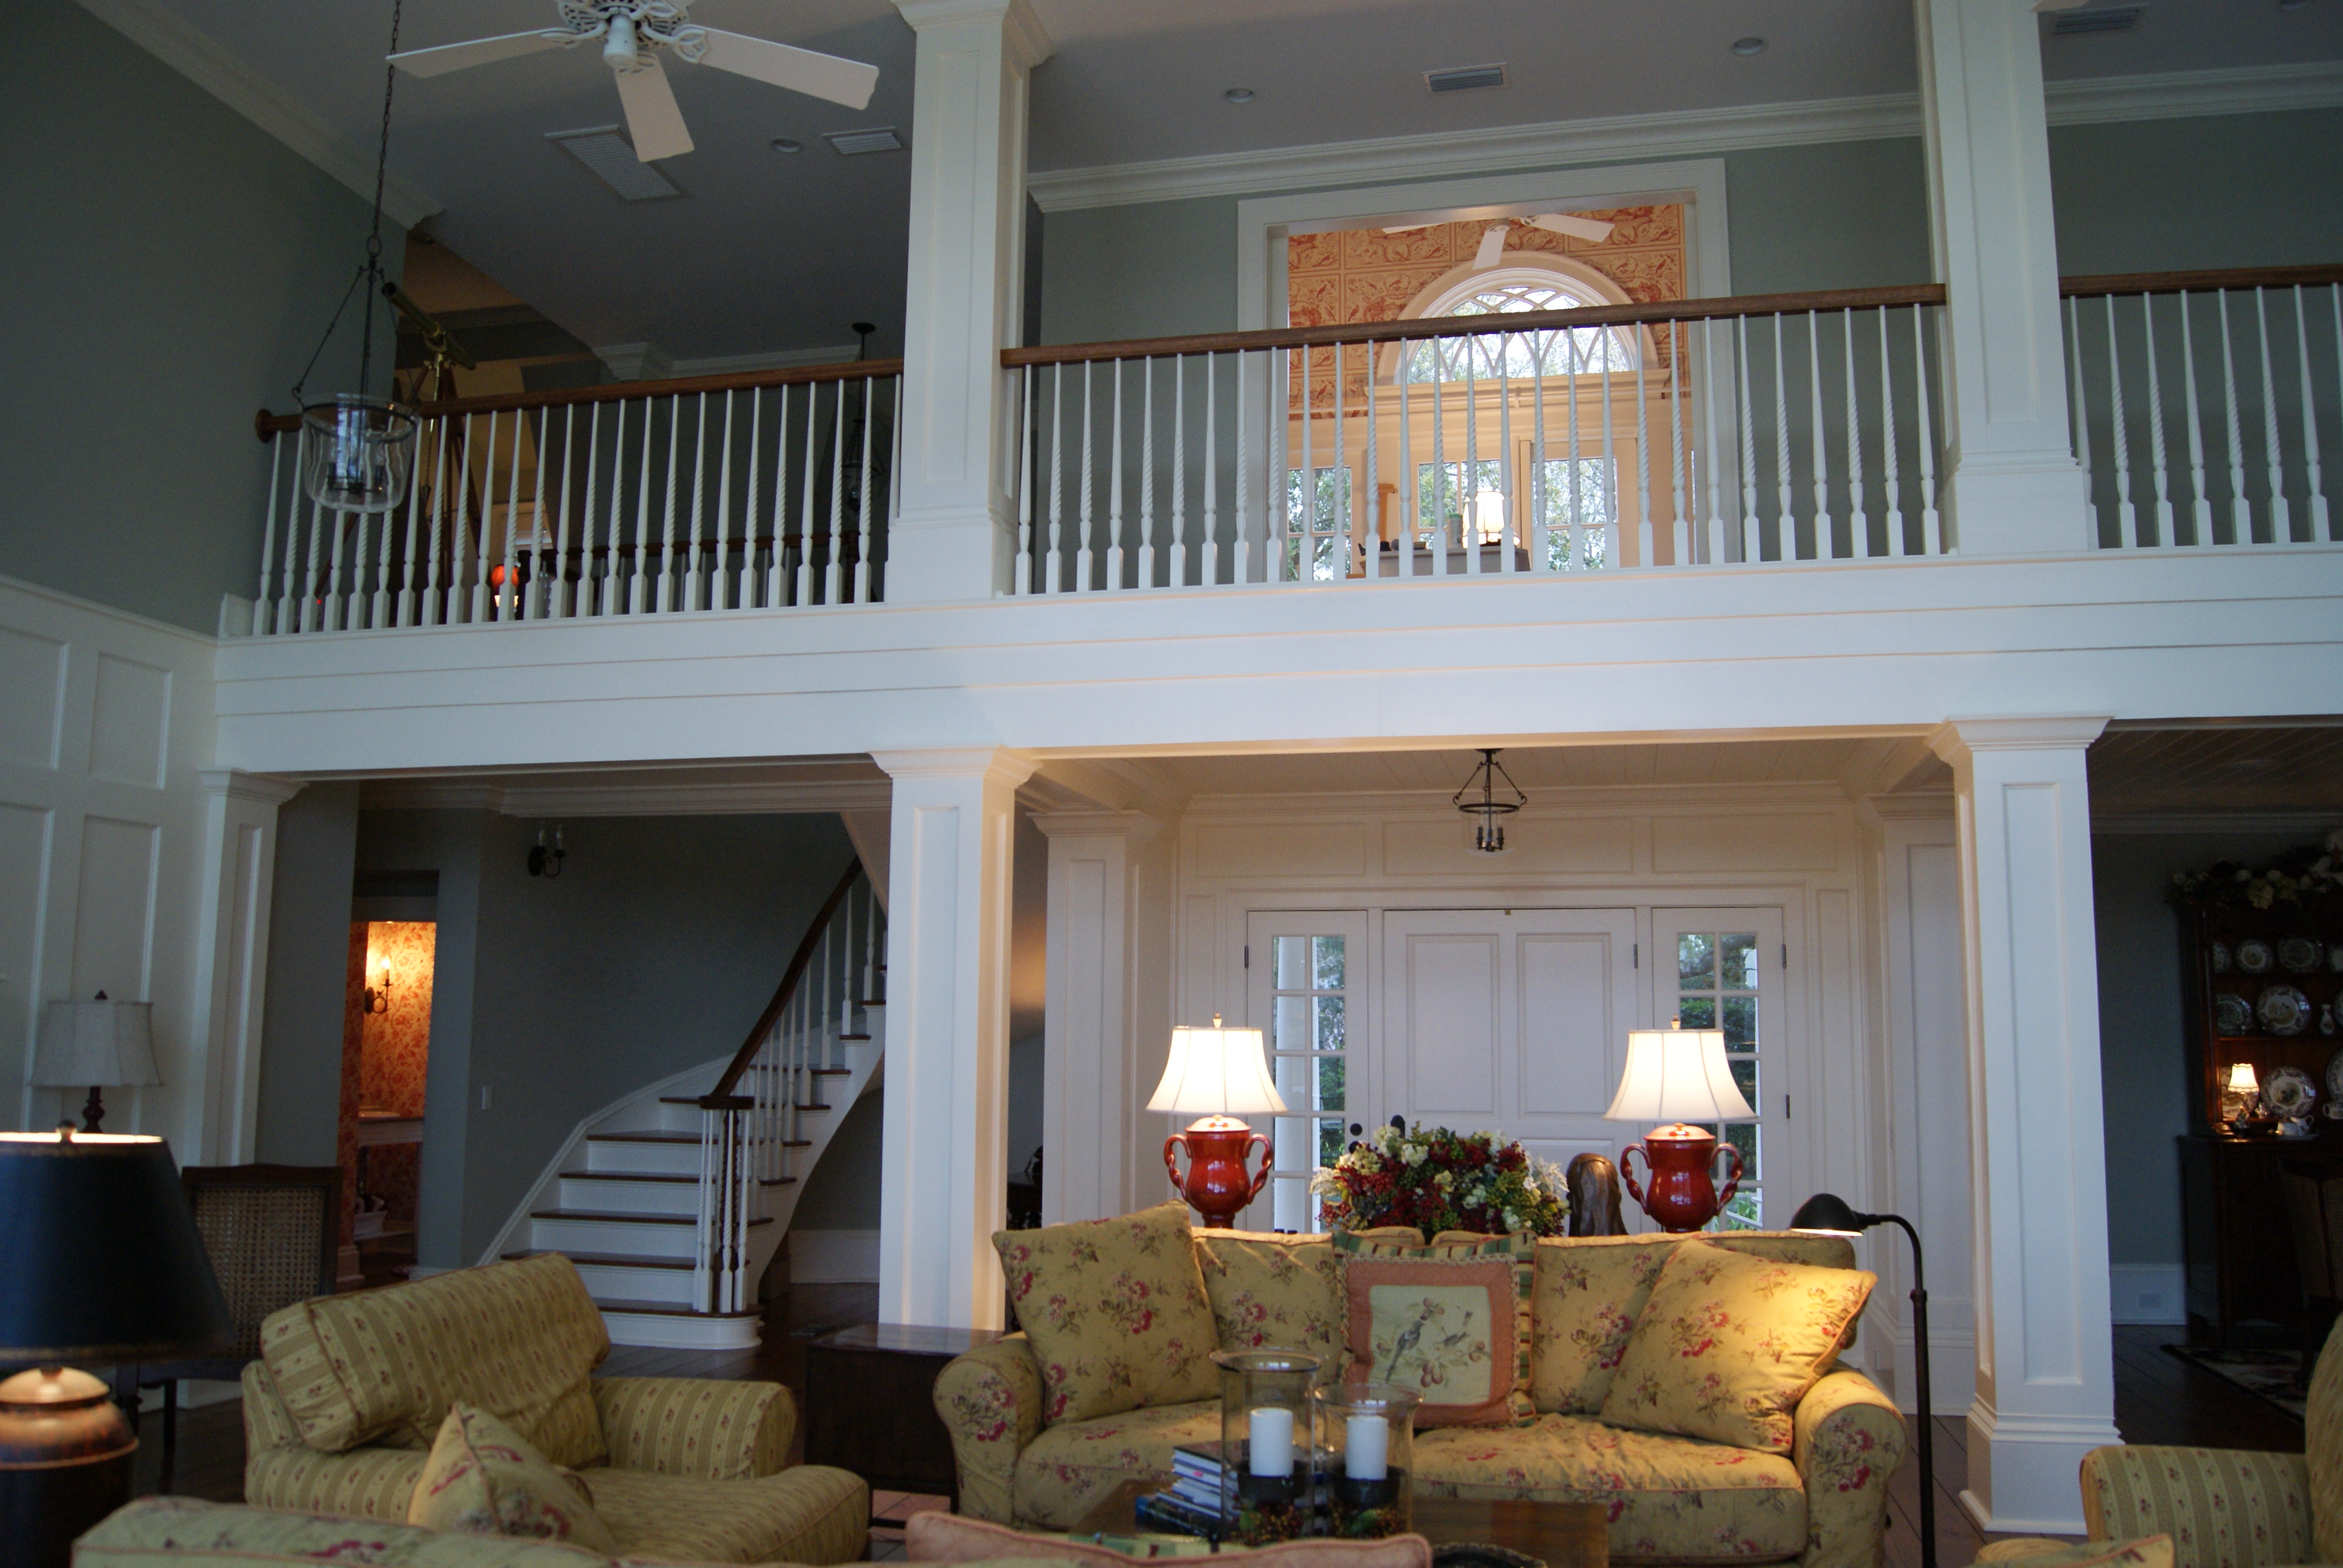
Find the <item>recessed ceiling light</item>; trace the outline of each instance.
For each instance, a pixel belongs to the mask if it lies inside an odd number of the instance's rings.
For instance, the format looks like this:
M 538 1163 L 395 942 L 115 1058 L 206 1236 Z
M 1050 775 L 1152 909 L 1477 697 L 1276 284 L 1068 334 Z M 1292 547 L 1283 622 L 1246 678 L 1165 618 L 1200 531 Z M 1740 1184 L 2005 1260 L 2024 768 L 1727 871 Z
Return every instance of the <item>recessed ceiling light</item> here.
M 824 137 L 841 156 L 900 150 L 905 146 L 894 127 L 877 127 L 866 129 L 822 134 Z
M 1226 100 L 1234 104 L 1246 104 L 1253 101 L 1256 95 L 1254 90 L 1247 87 L 1232 87 L 1224 92 L 1223 95 Z
M 797 139 L 787 137 L 775 137 L 769 144 L 771 150 L 780 154 L 792 155 L 802 153 L 803 144 Z
M 1746 36 L 1735 41 L 1731 46 L 1732 52 L 1738 55 L 1748 56 L 1762 53 L 1766 46 L 1766 39 L 1756 36 Z

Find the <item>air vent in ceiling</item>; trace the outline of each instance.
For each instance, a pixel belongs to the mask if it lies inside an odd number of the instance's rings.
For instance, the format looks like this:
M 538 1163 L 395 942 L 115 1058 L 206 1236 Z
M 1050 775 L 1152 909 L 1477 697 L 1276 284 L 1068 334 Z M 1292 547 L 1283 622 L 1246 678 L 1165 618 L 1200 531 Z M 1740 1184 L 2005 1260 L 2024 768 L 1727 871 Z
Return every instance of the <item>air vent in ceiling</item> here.
M 549 137 L 621 198 L 630 202 L 662 199 L 684 195 L 655 165 L 644 163 L 615 126 L 548 134 Z
M 2055 36 L 2063 36 L 2125 32 L 2137 28 L 2146 6 L 2128 5 L 2071 10 L 2056 13 L 2051 31 Z
M 893 127 L 878 127 L 822 134 L 840 156 L 851 156 L 900 150 L 906 146 Z
M 1502 87 L 1506 85 L 1506 66 L 1501 63 L 1425 72 L 1424 77 L 1428 89 L 1435 94 Z

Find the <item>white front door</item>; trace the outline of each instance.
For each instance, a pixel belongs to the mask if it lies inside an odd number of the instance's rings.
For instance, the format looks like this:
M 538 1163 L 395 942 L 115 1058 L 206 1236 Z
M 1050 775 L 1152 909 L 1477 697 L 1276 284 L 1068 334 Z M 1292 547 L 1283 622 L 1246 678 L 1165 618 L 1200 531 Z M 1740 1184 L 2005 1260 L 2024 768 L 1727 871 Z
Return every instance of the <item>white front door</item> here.
M 1262 1198 L 1234 1217 L 1238 1228 L 1304 1231 L 1319 1231 L 1319 1204 L 1309 1190 L 1312 1173 L 1339 1156 L 1351 1138 L 1350 1126 L 1371 1122 L 1377 1101 L 1373 1054 L 1364 1047 L 1370 1022 L 1365 987 L 1368 917 L 1364 911 L 1253 911 L 1248 917 L 1245 957 L 1249 1022 L 1263 1030 L 1276 1083 L 1291 1114 L 1272 1119 L 1272 1180 Z
M 1742 1154 L 1743 1176 L 1737 1194 L 1719 1221 L 1722 1228 L 1785 1227 L 1800 1194 L 1782 1166 L 1785 1145 L 1768 1146 L 1767 1129 L 1777 1129 L 1792 1109 L 1785 1091 L 1785 949 L 1779 909 L 1654 910 L 1651 920 L 1656 960 L 1651 966 L 1653 1018 L 1663 1028 L 1675 1016 L 1685 1029 L 1721 1029 L 1725 1035 L 1728 1060 L 1736 1083 L 1758 1117 L 1710 1128 Z M 1769 1177 L 1779 1191 L 1770 1214 L 1767 1202 Z
M 1631 1131 L 1603 1121 L 1623 1066 L 1625 1034 L 1639 1014 L 1635 991 L 1635 912 L 1631 910 L 1392 910 L 1384 916 L 1383 1111 L 1424 1124 L 1521 1139 L 1530 1154 L 1562 1164 L 1585 1151 L 1612 1156 Z

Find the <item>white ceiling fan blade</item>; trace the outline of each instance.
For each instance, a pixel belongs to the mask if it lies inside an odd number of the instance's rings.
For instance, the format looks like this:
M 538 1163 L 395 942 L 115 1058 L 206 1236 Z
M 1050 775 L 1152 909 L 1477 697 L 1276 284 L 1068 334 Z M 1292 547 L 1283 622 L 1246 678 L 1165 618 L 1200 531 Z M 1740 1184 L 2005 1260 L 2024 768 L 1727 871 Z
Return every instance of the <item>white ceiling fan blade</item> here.
M 1384 226 L 1381 231 L 1387 235 L 1413 232 L 1416 232 L 1430 226 L 1423 224 Z
M 1566 214 L 1541 214 L 1530 216 L 1525 221 L 1540 228 L 1594 243 L 1600 243 L 1607 239 L 1616 226 L 1613 223 Z
M 879 68 L 863 63 L 711 27 L 702 28 L 708 44 L 698 63 L 858 109 L 866 107 L 878 81 Z
M 615 72 L 621 104 L 638 158 L 646 163 L 694 150 L 672 89 L 657 58 L 651 57 L 638 70 Z
M 558 34 L 550 35 L 541 31 L 502 35 L 387 55 L 388 63 L 416 76 L 433 76 L 499 60 L 565 46 L 568 41 Z
M 1473 266 L 1475 271 L 1485 270 L 1497 265 L 1502 255 L 1509 225 L 1501 223 L 1493 225 L 1484 232 L 1476 252 Z

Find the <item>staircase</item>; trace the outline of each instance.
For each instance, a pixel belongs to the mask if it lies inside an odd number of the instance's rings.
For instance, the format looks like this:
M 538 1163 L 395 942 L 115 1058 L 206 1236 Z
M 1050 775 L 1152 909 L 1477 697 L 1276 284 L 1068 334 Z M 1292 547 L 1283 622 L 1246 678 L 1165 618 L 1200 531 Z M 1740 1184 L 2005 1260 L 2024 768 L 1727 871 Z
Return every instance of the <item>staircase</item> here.
M 573 1260 L 602 1312 L 614 1344 L 710 1350 L 753 1349 L 760 1339 L 759 1279 L 785 1237 L 799 1192 L 850 1108 L 882 1080 L 885 917 L 859 860 L 851 864 L 808 931 L 768 1006 L 735 1054 L 650 1085 L 581 1122 L 489 1252 L 508 1259 L 558 1251 Z

